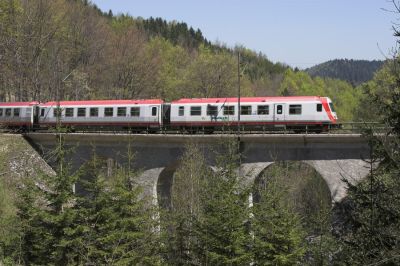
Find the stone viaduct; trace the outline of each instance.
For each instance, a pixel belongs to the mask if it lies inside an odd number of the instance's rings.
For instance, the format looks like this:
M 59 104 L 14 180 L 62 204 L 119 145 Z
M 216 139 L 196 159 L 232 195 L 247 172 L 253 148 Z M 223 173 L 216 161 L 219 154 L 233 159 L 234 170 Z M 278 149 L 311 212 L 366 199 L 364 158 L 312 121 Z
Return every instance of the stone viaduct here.
M 306 135 L 278 134 L 240 135 L 240 147 L 242 154 L 242 162 L 240 171 L 251 183 L 267 167 L 277 161 L 301 161 L 311 166 L 322 176 L 330 190 L 332 202 L 340 202 L 346 195 L 346 184 L 342 181 L 344 177 L 354 183 L 367 176 L 369 172 L 369 164 L 364 160 L 369 158 L 370 151 L 367 140 L 358 134 L 310 134 Z M 148 135 L 116 134 L 104 133 L 100 134 L 94 133 L 75 133 L 63 135 L 66 145 L 73 148 L 70 158 L 73 168 L 76 169 L 86 161 L 90 159 L 94 151 L 100 156 L 121 163 L 126 162 L 127 147 L 130 146 L 135 153 L 135 166 L 143 170 L 140 179 L 147 192 L 157 197 L 157 188 L 160 179 L 170 180 L 166 183 L 172 184 L 173 174 L 179 164 L 179 160 L 184 152 L 186 143 L 190 142 L 197 143 L 204 154 L 209 165 L 213 167 L 215 149 L 225 138 L 233 138 L 237 139 L 237 135 L 164 135 L 160 134 Z M 47 150 L 53 149 L 57 142 L 57 135 L 53 133 L 29 133 L 24 136 L 38 151 L 45 155 Z

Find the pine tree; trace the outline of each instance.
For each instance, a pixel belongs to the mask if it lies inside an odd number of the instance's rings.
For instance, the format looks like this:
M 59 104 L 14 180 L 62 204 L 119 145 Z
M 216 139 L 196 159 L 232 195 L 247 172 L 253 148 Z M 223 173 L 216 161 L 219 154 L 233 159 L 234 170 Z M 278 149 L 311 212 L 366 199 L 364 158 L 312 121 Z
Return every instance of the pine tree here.
M 249 264 L 251 260 L 250 244 L 251 240 L 248 223 L 249 222 L 250 212 L 248 200 L 249 192 L 244 183 L 237 170 L 239 158 L 237 152 L 238 151 L 236 143 L 230 141 L 224 144 L 224 151 L 219 154 L 217 160 L 216 172 L 212 175 L 203 183 L 200 198 L 202 204 L 199 218 L 196 222 L 196 230 L 195 235 L 198 240 L 197 253 L 200 260 L 200 264 L 207 265 L 242 265 Z
M 287 187 L 278 182 L 276 178 L 271 178 L 264 187 L 259 187 L 256 192 L 258 197 L 257 202 L 254 202 L 253 213 L 251 222 L 252 226 L 253 241 L 252 251 L 254 255 L 253 259 L 254 265 L 295 265 L 302 261 L 304 255 L 306 250 L 304 246 L 304 240 L 305 233 L 302 227 L 299 215 L 294 212 L 287 199 Z M 276 176 L 283 173 L 275 173 Z
M 173 182 L 171 192 L 171 206 L 162 216 L 163 223 L 162 230 L 163 240 L 166 251 L 166 262 L 171 265 L 179 265 L 198 264 L 199 260 L 196 255 L 195 248 L 197 245 L 197 239 L 194 234 L 195 228 L 195 221 L 199 218 L 201 206 L 200 195 L 201 185 L 210 173 L 198 146 L 190 142 L 185 148 L 185 152 L 181 159 L 180 165 L 173 177 Z
M 143 196 L 141 187 L 136 182 L 137 173 L 133 172 L 130 166 L 132 160 L 128 159 L 128 166 L 114 168 L 112 176 L 106 177 L 104 168 L 105 162 L 95 155 L 92 160 L 85 165 L 82 170 L 84 174 L 90 173 L 86 180 L 81 181 L 87 195 L 79 198 L 73 208 L 78 214 L 74 222 L 66 231 L 69 238 L 63 242 L 64 247 L 70 246 L 75 248 L 73 254 L 74 264 L 102 265 L 106 264 L 119 265 L 159 265 L 158 250 L 158 235 L 155 229 L 157 225 L 154 220 L 154 210 L 147 198 Z

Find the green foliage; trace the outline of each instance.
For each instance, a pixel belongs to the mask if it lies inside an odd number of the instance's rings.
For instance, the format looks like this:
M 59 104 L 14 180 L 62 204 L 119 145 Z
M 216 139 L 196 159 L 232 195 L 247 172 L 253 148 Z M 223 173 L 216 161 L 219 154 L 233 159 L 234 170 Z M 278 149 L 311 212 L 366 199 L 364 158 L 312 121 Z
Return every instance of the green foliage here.
M 254 242 L 253 246 L 254 260 L 255 265 L 293 265 L 299 263 L 302 259 L 305 253 L 304 240 L 304 232 L 301 225 L 300 216 L 296 214 L 288 203 L 287 198 L 286 187 L 275 180 L 268 180 L 268 184 L 263 190 L 258 190 L 259 196 L 258 200 L 254 203 L 252 225 L 252 232 L 254 235 Z
M 218 156 L 216 168 L 216 172 L 207 179 L 203 186 L 203 190 L 200 197 L 202 203 L 200 216 L 196 223 L 196 237 L 198 240 L 198 253 L 202 264 L 219 265 L 242 265 L 250 263 L 252 256 L 250 250 L 251 238 L 248 225 L 250 214 L 250 209 L 248 205 L 249 190 L 247 189 L 243 179 L 236 170 L 238 159 L 236 142 L 230 141 L 224 145 L 223 152 Z
M 306 73 L 300 71 L 296 72 L 289 69 L 285 73 L 285 75 L 278 92 L 281 95 L 287 96 L 292 95 L 327 96 L 331 98 L 336 108 L 340 121 L 344 122 L 347 121 L 353 121 L 355 112 L 358 106 L 361 95 L 359 88 L 353 88 L 348 82 L 331 79 L 312 78 Z
M 173 181 L 171 191 L 171 204 L 169 208 L 162 212 L 161 219 L 162 224 L 161 231 L 163 241 L 165 262 L 169 265 L 179 265 L 198 264 L 199 260 L 196 250 L 198 243 L 195 233 L 195 222 L 201 214 L 201 205 L 200 192 L 202 189 L 202 184 L 210 173 L 198 146 L 191 143 L 186 146 L 185 153 L 181 159 L 181 163 L 173 177 Z
M 83 173 L 89 174 L 82 183 L 87 195 L 78 198 L 72 209 L 77 212 L 73 222 L 65 230 L 67 237 L 61 244 L 62 247 L 72 249 L 69 255 L 72 264 L 85 264 L 100 265 L 104 264 L 123 265 L 134 265 L 139 264 L 154 265 L 158 263 L 155 253 L 157 246 L 155 239 L 155 224 L 152 217 L 153 212 L 144 199 L 140 199 L 141 189 L 135 183 L 135 175 L 126 168 L 115 169 L 113 175 L 106 178 L 104 174 L 104 168 L 105 162 L 95 157 L 82 169 Z

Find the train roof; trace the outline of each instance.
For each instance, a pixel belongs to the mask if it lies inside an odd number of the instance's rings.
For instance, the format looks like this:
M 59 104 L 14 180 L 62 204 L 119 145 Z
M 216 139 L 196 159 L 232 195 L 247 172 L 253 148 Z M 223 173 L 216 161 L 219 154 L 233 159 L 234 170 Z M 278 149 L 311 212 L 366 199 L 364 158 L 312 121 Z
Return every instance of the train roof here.
M 32 106 L 40 103 L 34 101 L 32 102 L 0 102 L 0 107 L 27 107 Z
M 40 106 L 58 106 L 56 105 L 65 106 L 71 106 L 90 105 L 94 105 L 92 106 L 101 105 L 124 105 L 145 104 L 162 104 L 164 100 L 158 99 L 143 99 L 139 100 L 98 100 L 76 101 L 62 101 L 58 102 L 54 101 L 50 102 L 46 102 Z
M 302 101 L 320 101 L 320 99 L 325 97 L 315 96 L 278 96 L 274 97 L 241 97 L 240 101 L 241 103 L 248 102 L 257 102 L 261 103 L 266 102 L 279 102 Z M 185 99 L 181 99 L 171 102 L 174 104 L 198 103 L 237 103 L 239 98 L 235 97 L 231 97 L 229 98 L 201 98 Z

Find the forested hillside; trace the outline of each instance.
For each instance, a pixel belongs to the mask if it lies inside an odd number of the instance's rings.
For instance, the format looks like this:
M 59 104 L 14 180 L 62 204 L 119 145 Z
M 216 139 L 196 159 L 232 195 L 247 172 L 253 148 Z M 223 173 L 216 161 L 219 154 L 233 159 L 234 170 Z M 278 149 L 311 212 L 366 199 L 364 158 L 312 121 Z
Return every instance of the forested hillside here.
M 336 59 L 317 65 L 307 69 L 305 71 L 314 77 L 318 76 L 323 77 L 339 79 L 346 81 L 354 85 L 358 85 L 372 79 L 375 72 L 380 69 L 383 65 L 385 61 L 379 61 L 375 60 L 371 61 L 365 60 L 340 59 Z
M 183 97 L 214 97 L 235 96 L 237 92 L 237 52 L 241 54 L 241 80 L 242 96 L 304 95 L 316 94 L 334 98 L 340 116 L 348 120 L 352 120 L 352 112 L 347 112 L 357 106 L 353 100 L 356 94 L 351 85 L 332 79 L 327 80 L 310 78 L 305 72 L 295 72 L 282 63 L 273 63 L 264 55 L 241 46 L 230 48 L 223 45 L 211 42 L 204 37 L 200 29 L 194 29 L 183 22 L 168 22 L 160 18 L 134 18 L 127 15 L 113 15 L 111 11 L 104 13 L 88 1 L 46 0 L 37 1 L 14 0 L 0 2 L 0 34 L 0 101 L 24 101 L 33 100 L 44 101 L 58 99 L 100 99 L 161 98 L 168 101 Z M 342 104 L 351 101 L 352 106 L 345 105 L 342 109 Z

